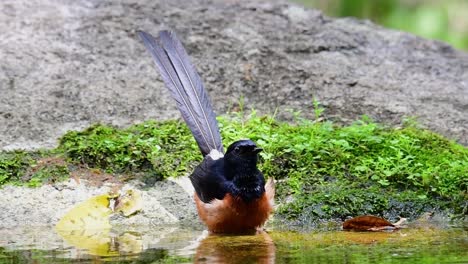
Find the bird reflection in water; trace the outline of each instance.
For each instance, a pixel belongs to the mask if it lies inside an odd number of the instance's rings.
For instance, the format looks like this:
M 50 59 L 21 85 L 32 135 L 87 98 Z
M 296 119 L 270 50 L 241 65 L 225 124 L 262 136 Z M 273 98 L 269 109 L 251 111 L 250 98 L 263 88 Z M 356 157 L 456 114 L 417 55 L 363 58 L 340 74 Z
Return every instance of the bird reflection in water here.
M 275 246 L 273 241 L 269 235 L 264 230 L 254 235 L 240 235 L 235 236 L 211 234 L 201 241 L 196 251 L 194 259 L 194 263 L 275 263 Z

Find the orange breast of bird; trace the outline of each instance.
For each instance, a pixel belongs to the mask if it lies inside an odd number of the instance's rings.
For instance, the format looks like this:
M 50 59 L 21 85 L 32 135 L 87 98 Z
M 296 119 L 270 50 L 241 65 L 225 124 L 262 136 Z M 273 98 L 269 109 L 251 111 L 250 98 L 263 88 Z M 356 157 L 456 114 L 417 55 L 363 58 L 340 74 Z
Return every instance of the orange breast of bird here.
M 207 226 L 210 231 L 216 233 L 243 233 L 254 232 L 264 224 L 273 210 L 274 202 L 274 185 L 272 180 L 270 178 L 265 187 L 265 192 L 260 198 L 250 202 L 244 202 L 241 198 L 232 196 L 231 194 L 227 194 L 221 201 L 216 199 L 208 203 L 203 203 L 195 193 L 195 201 L 200 218 Z

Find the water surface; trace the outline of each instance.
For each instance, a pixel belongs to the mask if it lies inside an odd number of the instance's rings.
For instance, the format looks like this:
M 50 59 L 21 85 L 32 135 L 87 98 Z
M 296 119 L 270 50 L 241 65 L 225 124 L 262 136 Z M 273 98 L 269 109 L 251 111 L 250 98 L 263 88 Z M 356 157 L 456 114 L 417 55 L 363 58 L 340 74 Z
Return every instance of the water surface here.
M 263 234 L 239 236 L 230 236 L 208 235 L 206 231 L 186 227 L 174 226 L 154 227 L 116 228 L 109 230 L 57 232 L 51 227 L 20 228 L 0 231 L 0 263 L 147 263 L 325 263 L 468 263 L 468 230 L 463 228 L 435 229 L 431 228 L 413 229 L 403 229 L 392 233 L 376 232 L 352 232 L 338 231 L 316 232 L 292 232 L 273 229 Z

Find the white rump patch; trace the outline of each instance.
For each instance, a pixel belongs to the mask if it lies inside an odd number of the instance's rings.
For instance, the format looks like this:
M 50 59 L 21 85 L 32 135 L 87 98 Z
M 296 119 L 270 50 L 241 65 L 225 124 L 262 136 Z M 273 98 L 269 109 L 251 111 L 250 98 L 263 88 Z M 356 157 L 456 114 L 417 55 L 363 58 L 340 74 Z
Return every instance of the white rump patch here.
M 212 160 L 217 160 L 223 157 L 225 155 L 219 151 L 215 149 L 212 149 L 208 155 Z

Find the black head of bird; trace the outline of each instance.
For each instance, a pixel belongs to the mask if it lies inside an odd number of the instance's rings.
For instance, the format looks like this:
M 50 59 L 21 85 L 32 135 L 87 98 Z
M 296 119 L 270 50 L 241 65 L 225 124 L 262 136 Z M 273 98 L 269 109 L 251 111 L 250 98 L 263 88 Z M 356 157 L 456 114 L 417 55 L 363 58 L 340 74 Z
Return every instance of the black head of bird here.
M 262 151 L 253 141 L 249 140 L 240 140 L 231 144 L 228 148 L 224 157 L 225 161 L 225 169 L 227 178 L 233 179 L 235 176 L 242 177 L 256 177 L 257 166 L 258 158 L 258 153 Z

